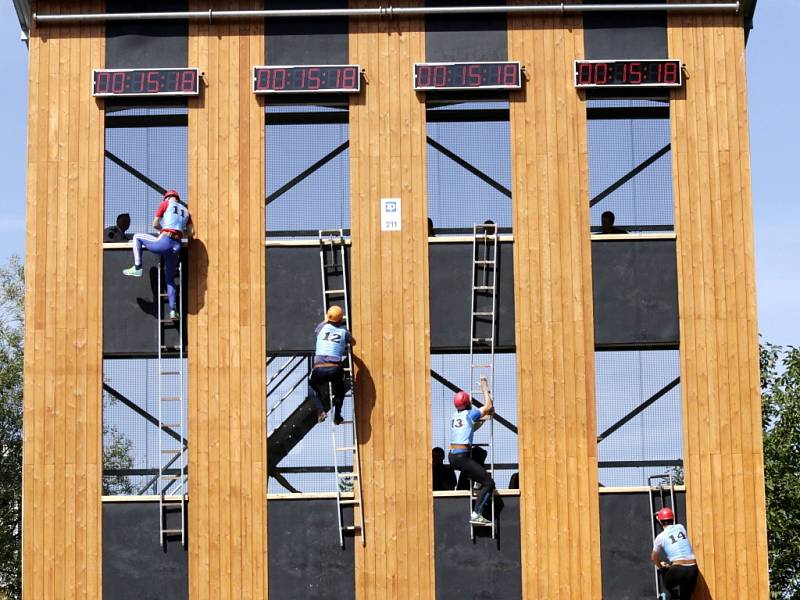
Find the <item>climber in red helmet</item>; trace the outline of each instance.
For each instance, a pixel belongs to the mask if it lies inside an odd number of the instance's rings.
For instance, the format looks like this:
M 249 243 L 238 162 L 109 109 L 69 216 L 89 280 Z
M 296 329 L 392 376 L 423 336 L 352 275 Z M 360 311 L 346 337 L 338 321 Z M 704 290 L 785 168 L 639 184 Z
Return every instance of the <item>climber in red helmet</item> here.
M 489 417 L 494 413 L 493 401 L 488 389 L 486 377 L 481 377 L 480 382 L 484 397 L 484 406 L 479 409 L 472 408 L 471 401 L 469 394 L 463 391 L 456 393 L 453 400 L 456 410 L 451 419 L 451 441 L 449 449 L 449 464 L 455 469 L 464 473 L 472 480 L 481 484 L 481 490 L 471 514 L 470 523 L 474 525 L 485 526 L 491 526 L 491 521 L 482 516 L 482 512 L 487 502 L 491 497 L 495 487 L 495 483 L 484 467 L 471 457 L 471 450 L 474 431 L 483 423 L 482 419 Z
M 655 516 L 662 528 L 662 532 L 654 539 L 654 545 L 651 555 L 651 560 L 658 568 L 665 586 L 672 599 L 690 600 L 694 591 L 698 576 L 698 570 L 694 553 L 683 525 L 675 524 L 674 514 L 672 508 L 664 507 Z

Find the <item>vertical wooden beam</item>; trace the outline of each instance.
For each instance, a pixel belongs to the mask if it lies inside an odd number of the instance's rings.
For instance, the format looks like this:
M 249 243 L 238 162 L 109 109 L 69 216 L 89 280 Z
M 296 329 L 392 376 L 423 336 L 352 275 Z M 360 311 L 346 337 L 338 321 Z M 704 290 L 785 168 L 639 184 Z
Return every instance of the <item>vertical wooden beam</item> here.
M 104 26 L 67 25 L 32 29 L 30 40 L 28 161 L 24 393 L 23 527 L 23 592 L 26 598 L 101 598 L 101 594 L 102 346 L 103 111 L 91 95 L 90 78 L 91 69 L 104 67 Z M 104 10 L 103 2 L 85 1 L 69 7 L 71 11 L 92 12 Z M 63 12 L 63 3 L 41 2 L 32 10 L 48 13 Z
M 362 466 L 367 546 L 356 545 L 356 598 L 434 598 L 432 487 L 430 461 L 431 424 L 430 420 L 427 220 L 424 101 L 413 91 L 411 64 L 424 60 L 424 23 L 418 18 L 368 19 L 350 20 L 350 62 L 360 64 L 366 71 L 366 88 L 350 102 L 350 134 L 352 230 L 352 290 L 357 371 L 356 392 Z M 402 232 L 381 232 L 380 198 L 399 197 L 402 202 Z M 351 0 L 350 7 L 373 6 L 369 0 Z M 422 4 L 402 1 L 402 6 Z
M 189 104 L 189 199 L 197 234 L 190 247 L 189 392 L 189 591 L 191 599 L 266 598 L 266 524 L 265 300 L 264 205 L 264 110 L 251 91 L 251 67 L 264 61 L 264 21 L 246 20 L 209 22 L 191 21 L 189 28 L 189 63 L 205 72 L 203 93 Z M 256 0 L 214 3 L 213 9 L 261 9 L 264 5 Z M 191 0 L 190 10 L 208 10 L 212 5 L 206 0 Z
M 594 397 L 594 345 L 588 195 L 588 168 L 585 108 L 572 84 L 573 60 L 583 56 L 582 16 L 551 17 L 517 16 L 509 18 L 509 56 L 524 63 L 532 77 L 521 92 L 512 95 L 510 116 L 513 139 L 515 308 L 518 376 L 519 428 L 520 461 L 522 573 L 524 598 L 535 599 L 593 599 L 601 597 L 599 554 L 599 510 Z
M 683 88 L 673 93 L 671 102 L 675 213 L 677 239 L 684 430 L 688 528 L 705 582 L 694 598 L 732 599 L 737 598 L 769 598 L 757 327 L 756 322 L 752 208 L 745 66 L 744 32 L 740 16 L 673 14 L 668 19 L 669 52 L 686 63 L 687 77 Z

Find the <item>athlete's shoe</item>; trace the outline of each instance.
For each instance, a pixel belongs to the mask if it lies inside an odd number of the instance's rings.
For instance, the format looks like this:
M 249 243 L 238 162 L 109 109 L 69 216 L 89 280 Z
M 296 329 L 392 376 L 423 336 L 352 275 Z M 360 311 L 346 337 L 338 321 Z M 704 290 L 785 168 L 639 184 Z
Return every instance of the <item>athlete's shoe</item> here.
M 175 310 L 170 310 L 169 313 L 169 319 L 173 320 L 177 320 L 179 319 L 179 315 L 177 311 Z
M 327 417 L 327 412 L 323 411 L 320 411 L 318 414 L 318 423 L 321 423 L 325 421 Z
M 135 265 L 122 271 L 124 275 L 135 277 L 141 277 L 143 269 L 141 267 L 137 268 Z
M 469 522 L 473 525 L 480 526 L 491 526 L 492 522 L 481 515 L 474 513 L 472 513 L 471 517 Z
M 344 418 L 339 414 L 335 414 L 333 420 L 333 421 L 335 425 L 339 425 L 343 423 L 344 422 Z

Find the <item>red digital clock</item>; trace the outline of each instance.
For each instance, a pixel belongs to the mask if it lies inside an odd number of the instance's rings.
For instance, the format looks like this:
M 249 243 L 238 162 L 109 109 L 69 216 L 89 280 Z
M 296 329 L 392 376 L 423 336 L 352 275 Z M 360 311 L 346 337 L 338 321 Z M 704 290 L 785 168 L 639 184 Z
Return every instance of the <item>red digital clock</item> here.
M 413 73 L 415 90 L 421 91 L 491 89 L 519 89 L 521 85 L 521 66 L 519 62 L 465 62 L 461 63 L 415 63 Z
M 604 87 L 609 88 L 632 87 L 664 87 L 669 88 L 682 86 L 682 66 L 680 60 L 666 59 L 660 60 L 647 59 L 643 60 L 616 60 L 612 61 L 594 60 L 575 61 L 575 86 L 579 88 L 595 88 Z
M 334 92 L 347 93 L 356 93 L 360 92 L 361 71 L 359 65 L 296 65 L 294 66 L 259 66 L 253 67 L 253 92 L 257 94 Z
M 100 97 L 127 96 L 195 96 L 199 94 L 199 82 L 200 78 L 199 69 L 193 68 L 156 68 L 152 69 L 127 69 L 93 70 L 93 96 Z

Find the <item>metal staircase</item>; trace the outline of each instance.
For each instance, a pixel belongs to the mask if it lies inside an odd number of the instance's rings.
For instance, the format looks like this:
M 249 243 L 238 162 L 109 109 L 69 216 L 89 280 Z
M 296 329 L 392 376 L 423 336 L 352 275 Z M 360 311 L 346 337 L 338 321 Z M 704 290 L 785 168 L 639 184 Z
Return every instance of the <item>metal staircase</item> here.
M 181 439 L 185 440 L 186 397 L 184 387 L 184 314 L 180 309 L 178 321 L 164 318 L 166 294 L 162 277 L 162 265 L 158 267 L 158 299 L 157 303 L 158 331 L 158 445 L 159 467 L 157 482 L 157 491 L 159 498 L 159 538 L 162 548 L 168 539 L 180 538 L 182 545 L 186 546 L 186 503 L 188 490 L 187 471 L 188 448 L 185 442 L 178 442 L 164 435 L 165 429 L 179 433 Z M 176 271 L 178 298 L 178 308 L 182 305 L 183 289 L 182 265 L 179 260 Z M 166 345 L 165 331 L 177 328 L 178 341 L 176 346 Z M 177 367 L 173 366 L 177 359 Z M 166 358 L 166 353 L 172 357 Z
M 494 389 L 493 375 L 495 366 L 497 266 L 498 234 L 496 224 L 485 223 L 473 225 L 473 237 L 470 332 L 470 394 L 472 398 L 484 398 L 479 382 L 480 377 L 485 376 L 490 390 Z M 493 449 L 494 419 L 488 418 L 488 442 L 472 444 L 487 448 L 488 473 L 494 478 L 494 456 Z M 496 538 L 496 525 L 494 495 L 489 501 L 491 505 L 491 531 L 492 539 Z M 470 513 L 473 509 L 477 498 L 475 487 L 470 485 Z M 470 524 L 471 539 L 475 539 L 475 525 Z
M 654 542 L 657 534 L 656 529 L 656 521 L 655 516 L 660 509 L 668 507 L 672 509 L 675 514 L 677 520 L 677 513 L 674 492 L 674 482 L 671 472 L 666 474 L 654 475 L 648 477 L 648 491 L 650 511 L 650 520 L 652 537 Z M 661 582 L 659 577 L 658 568 L 654 566 L 654 572 L 656 592 L 656 598 L 660 600 L 666 600 L 667 596 L 666 591 L 662 590 Z
M 334 469 L 336 481 L 337 515 L 340 545 L 344 548 L 344 535 L 358 532 L 363 547 L 365 540 L 364 514 L 362 504 L 362 486 L 358 438 L 357 433 L 352 352 L 349 345 L 343 366 L 349 389 L 344 401 L 350 399 L 352 408 L 352 418 L 337 425 L 330 419 L 332 436 Z M 343 230 L 319 230 L 320 262 L 322 289 L 323 311 L 327 312 L 328 308 L 335 304 L 340 305 L 344 314 L 344 324 L 350 329 L 347 268 Z M 343 511 L 345 506 L 353 506 L 353 525 L 344 524 Z M 347 470 L 347 456 L 351 456 L 352 464 L 351 470 Z M 352 490 L 352 498 L 343 495 Z M 332 402 L 332 390 L 329 389 L 329 396 Z

